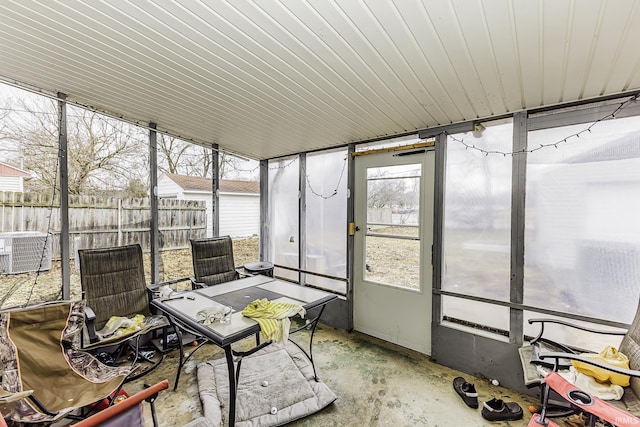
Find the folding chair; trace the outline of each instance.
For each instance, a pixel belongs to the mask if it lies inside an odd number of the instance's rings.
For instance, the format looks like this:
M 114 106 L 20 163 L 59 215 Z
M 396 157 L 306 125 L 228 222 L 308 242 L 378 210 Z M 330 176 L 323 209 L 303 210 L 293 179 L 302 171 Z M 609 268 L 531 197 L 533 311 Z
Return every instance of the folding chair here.
M 166 379 L 137 393 L 127 398 L 122 401 L 103 410 L 75 424 L 74 427 L 117 427 L 121 426 L 134 427 L 144 427 L 143 410 L 143 402 L 145 401 L 149 403 L 154 427 L 158 426 L 154 402 L 157 397 L 159 392 L 168 388 L 168 382 Z
M 630 414 L 636 424 L 640 425 L 640 420 L 636 419 L 634 415 L 640 415 L 640 309 L 638 309 L 631 325 L 626 332 L 615 332 L 588 328 L 557 319 L 529 319 L 530 324 L 536 323 L 540 324 L 540 332 L 532 341 L 519 349 L 523 369 L 525 384 L 529 387 L 540 387 L 541 402 L 545 410 L 545 417 L 564 417 L 583 410 L 561 395 L 556 396 L 561 399 L 554 402 L 550 395 L 552 389 L 546 381 L 545 376 L 539 373 L 536 366 L 544 366 L 553 371 L 559 371 L 569 366 L 572 359 L 596 366 L 631 377 L 630 385 L 624 388 L 624 393 L 621 400 L 615 401 L 608 401 L 610 405 Z M 628 357 L 630 369 L 624 370 L 600 363 L 584 356 L 569 346 L 544 338 L 545 324 L 556 324 L 600 335 L 623 336 L 619 351 Z
M 88 407 L 118 392 L 130 372 L 131 367 L 110 367 L 103 364 L 90 354 L 77 349 L 80 334 L 84 324 L 84 301 L 52 303 L 15 310 L 8 310 L 0 313 L 0 354 L 2 365 L 2 389 L 0 393 L 0 410 L 9 421 L 27 423 L 52 422 L 65 417 L 77 419 L 87 415 L 78 408 Z

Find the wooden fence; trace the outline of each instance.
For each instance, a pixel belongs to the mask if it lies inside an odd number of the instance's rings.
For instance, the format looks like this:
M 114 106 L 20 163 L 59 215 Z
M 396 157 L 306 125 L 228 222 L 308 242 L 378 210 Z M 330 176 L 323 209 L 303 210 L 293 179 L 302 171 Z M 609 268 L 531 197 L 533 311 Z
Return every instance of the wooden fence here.
M 125 199 L 89 196 L 69 196 L 69 214 L 70 248 L 72 257 L 76 249 L 106 247 L 139 243 L 145 252 L 150 250 L 150 221 L 151 215 L 149 199 Z M 52 200 L 50 196 L 26 193 L 0 192 L 0 232 L 14 232 L 29 231 L 48 232 L 53 235 L 53 259 L 59 259 L 60 255 L 59 236 L 61 227 L 59 199 Z M 159 199 L 158 213 L 161 249 L 187 248 L 191 238 L 206 237 L 206 207 L 204 201 L 190 201 L 171 199 Z

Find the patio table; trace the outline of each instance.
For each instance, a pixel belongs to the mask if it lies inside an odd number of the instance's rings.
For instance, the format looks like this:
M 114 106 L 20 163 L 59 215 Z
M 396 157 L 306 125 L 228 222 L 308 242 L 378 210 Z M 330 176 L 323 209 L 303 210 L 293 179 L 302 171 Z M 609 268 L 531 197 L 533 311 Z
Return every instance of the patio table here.
M 234 356 L 246 356 L 270 344 L 270 341 L 259 344 L 260 327 L 255 320 L 243 316 L 241 312 L 251 301 L 263 298 L 279 302 L 293 302 L 302 305 L 307 312 L 319 308 L 319 313 L 312 319 L 307 320 L 303 326 L 289 332 L 292 334 L 306 328 L 310 329 L 311 333 L 308 352 L 294 341 L 290 341 L 302 349 L 311 361 L 317 382 L 317 378 L 312 352 L 313 338 L 318 321 L 326 305 L 339 297 L 334 294 L 262 275 L 258 275 L 174 295 L 170 298 L 155 298 L 150 304 L 167 316 L 181 336 L 181 330 L 197 333 L 204 338 L 186 358 L 182 346 L 180 346 L 180 359 L 174 386 L 174 391 L 177 387 L 182 368 L 192 355 L 205 343 L 211 342 L 224 350 L 228 368 L 230 390 L 229 425 L 234 425 L 236 406 L 237 382 L 239 376 L 240 364 L 234 365 Z M 227 323 L 216 322 L 209 325 L 197 322 L 196 315 L 200 310 L 218 307 L 220 304 L 232 307 L 234 311 Z M 231 345 L 254 334 L 257 338 L 257 346 L 246 352 L 239 352 L 232 350 Z M 178 335 L 178 340 L 183 339 Z

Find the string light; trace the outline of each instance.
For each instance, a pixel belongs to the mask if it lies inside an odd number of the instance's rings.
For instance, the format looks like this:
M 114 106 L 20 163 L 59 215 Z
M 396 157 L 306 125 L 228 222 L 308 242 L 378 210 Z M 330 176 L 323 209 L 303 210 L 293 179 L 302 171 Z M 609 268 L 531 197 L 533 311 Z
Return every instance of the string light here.
M 486 150 L 471 144 L 464 143 L 464 139 L 459 139 L 448 133 L 444 132 L 450 139 L 461 144 L 465 147 L 465 150 L 469 149 L 483 153 L 486 157 L 490 154 L 501 154 L 505 157 L 508 155 L 512 156 L 527 153 L 531 153 L 550 147 L 554 147 L 558 150 L 558 145 L 566 143 L 573 138 L 579 139 L 584 133 L 591 133 L 592 128 L 601 122 L 610 119 L 615 119 L 615 115 L 632 103 L 638 100 L 640 93 L 639 93 L 620 103 L 615 110 L 592 123 L 587 127 L 580 131 L 560 139 L 555 142 L 545 144 L 541 144 L 537 147 L 528 149 L 524 149 L 510 152 L 505 152 L 497 150 Z
M 331 198 L 337 195 L 339 190 L 340 184 L 343 178 L 346 167 L 347 161 L 347 156 L 343 160 L 343 164 L 340 176 L 339 175 L 338 181 L 333 192 L 329 195 L 324 195 L 314 190 L 311 184 L 309 176 L 303 167 L 303 172 L 305 177 L 305 181 L 311 193 L 316 196 L 326 200 Z

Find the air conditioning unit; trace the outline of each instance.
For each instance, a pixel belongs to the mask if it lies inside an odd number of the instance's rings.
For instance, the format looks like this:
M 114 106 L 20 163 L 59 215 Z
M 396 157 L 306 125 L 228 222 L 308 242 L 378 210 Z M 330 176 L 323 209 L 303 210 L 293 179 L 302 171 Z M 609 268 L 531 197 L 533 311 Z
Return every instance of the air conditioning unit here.
M 47 271 L 51 269 L 52 249 L 52 235 L 47 233 L 37 232 L 7 232 L 5 233 L 0 233 L 0 274 L 14 274 L 41 271 Z

